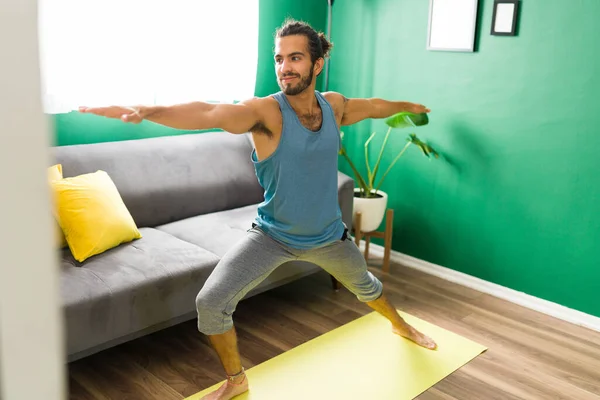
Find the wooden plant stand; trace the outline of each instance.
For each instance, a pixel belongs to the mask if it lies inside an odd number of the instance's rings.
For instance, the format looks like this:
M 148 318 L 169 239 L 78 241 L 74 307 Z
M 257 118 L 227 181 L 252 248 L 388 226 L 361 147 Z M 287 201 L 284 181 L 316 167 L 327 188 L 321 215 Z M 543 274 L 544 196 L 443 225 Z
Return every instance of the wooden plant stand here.
M 361 227 L 361 213 L 357 211 L 353 231 L 356 245 L 359 246 L 361 238 L 365 238 L 365 247 L 364 256 L 366 261 L 368 262 L 369 248 L 371 237 L 384 239 L 384 253 L 382 270 L 389 273 L 391 251 L 393 227 L 393 223 L 394 213 L 393 209 L 387 209 L 385 219 L 385 230 L 383 231 L 362 232 Z
M 385 219 L 385 230 L 381 231 L 363 232 L 361 229 L 361 221 L 362 215 L 360 212 L 356 212 L 354 225 L 352 231 L 357 246 L 360 246 L 360 242 L 364 237 L 365 243 L 364 258 L 368 263 L 370 241 L 372 237 L 384 239 L 384 253 L 382 269 L 384 272 L 389 273 L 393 227 L 393 223 L 394 213 L 393 209 L 387 209 Z M 340 284 L 332 275 L 331 277 L 332 283 L 334 290 L 339 290 Z

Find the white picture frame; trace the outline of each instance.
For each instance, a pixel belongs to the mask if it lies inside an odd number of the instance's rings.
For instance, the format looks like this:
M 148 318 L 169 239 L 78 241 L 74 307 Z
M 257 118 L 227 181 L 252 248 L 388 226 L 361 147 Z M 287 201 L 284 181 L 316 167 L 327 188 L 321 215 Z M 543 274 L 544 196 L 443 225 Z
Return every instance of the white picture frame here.
M 474 52 L 478 5 L 479 0 L 430 0 L 427 42 L 427 50 L 434 51 Z

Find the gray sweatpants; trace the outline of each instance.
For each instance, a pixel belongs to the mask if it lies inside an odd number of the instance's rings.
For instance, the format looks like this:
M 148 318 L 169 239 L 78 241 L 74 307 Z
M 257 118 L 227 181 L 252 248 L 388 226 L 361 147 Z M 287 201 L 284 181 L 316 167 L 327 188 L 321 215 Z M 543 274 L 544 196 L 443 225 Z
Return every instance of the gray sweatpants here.
M 286 262 L 294 260 L 307 261 L 318 265 L 333 276 L 362 302 L 374 301 L 382 295 L 382 283 L 368 270 L 363 255 L 350 237 L 315 249 L 301 250 L 291 248 L 269 236 L 257 227 L 248 230 L 247 236 L 239 242 L 221 259 L 197 296 L 196 301 L 199 331 L 207 335 L 221 334 L 232 328 L 233 324 L 232 316 L 239 301 L 251 290 L 262 282 L 279 266 Z

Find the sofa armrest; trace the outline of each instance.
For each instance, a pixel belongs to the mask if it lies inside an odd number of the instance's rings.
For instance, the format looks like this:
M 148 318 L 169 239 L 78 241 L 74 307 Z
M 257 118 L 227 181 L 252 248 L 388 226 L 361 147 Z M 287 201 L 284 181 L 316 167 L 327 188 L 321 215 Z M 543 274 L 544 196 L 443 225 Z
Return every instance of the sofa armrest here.
M 353 214 L 354 186 L 355 182 L 351 177 L 339 171 L 338 172 L 338 199 L 342 214 L 342 220 L 350 232 L 352 228 Z

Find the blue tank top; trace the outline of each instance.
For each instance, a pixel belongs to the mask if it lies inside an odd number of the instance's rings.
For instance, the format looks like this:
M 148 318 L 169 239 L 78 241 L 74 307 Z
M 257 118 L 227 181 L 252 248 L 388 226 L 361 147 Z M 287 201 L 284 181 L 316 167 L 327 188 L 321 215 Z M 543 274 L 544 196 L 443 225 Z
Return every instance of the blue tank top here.
M 283 123 L 280 141 L 277 148 L 268 158 L 258 161 L 255 149 L 252 153 L 252 160 L 258 180 L 264 191 L 264 201 L 259 205 L 256 223 L 261 229 L 275 239 L 293 248 L 306 249 L 317 247 L 339 240 L 343 235 L 345 226 L 341 218 L 341 212 L 338 201 L 338 154 L 341 144 L 340 133 L 331 107 L 319 91 L 314 91 L 322 112 L 322 126 L 316 133 L 304 127 L 282 91 L 272 95 L 279 102 Z

